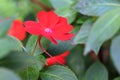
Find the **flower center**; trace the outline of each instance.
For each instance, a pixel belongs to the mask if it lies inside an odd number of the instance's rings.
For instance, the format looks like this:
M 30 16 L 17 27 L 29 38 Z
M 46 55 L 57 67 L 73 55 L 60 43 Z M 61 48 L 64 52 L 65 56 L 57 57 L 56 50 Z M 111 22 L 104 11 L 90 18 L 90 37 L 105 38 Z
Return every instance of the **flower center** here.
M 49 28 L 45 28 L 45 32 L 50 33 L 52 33 L 52 30 Z

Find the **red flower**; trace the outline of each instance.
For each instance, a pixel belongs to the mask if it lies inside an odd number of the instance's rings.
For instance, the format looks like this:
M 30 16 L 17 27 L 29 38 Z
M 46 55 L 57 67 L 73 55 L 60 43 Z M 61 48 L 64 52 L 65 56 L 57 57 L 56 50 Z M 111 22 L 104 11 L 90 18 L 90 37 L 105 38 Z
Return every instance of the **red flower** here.
M 24 28 L 23 24 L 21 20 L 14 20 L 11 27 L 10 28 L 8 32 L 8 34 L 15 37 L 20 40 L 23 40 L 26 36 L 26 32 Z
M 53 42 L 53 43 L 57 44 L 56 39 L 59 40 L 67 40 L 71 39 L 72 36 L 73 38 L 73 34 L 70 34 L 70 33 L 73 28 L 73 26 L 68 24 L 67 19 L 63 17 L 61 17 L 57 15 L 52 11 L 49 12 L 41 11 L 40 12 L 39 11 L 37 15 L 38 19 L 38 22 L 31 21 L 27 21 L 24 23 L 26 31 L 30 33 L 31 34 L 41 36 L 43 36 L 47 38 Z
M 47 61 L 46 59 L 48 66 L 50 66 L 58 63 L 61 64 L 65 64 L 66 62 L 65 58 L 69 55 L 69 51 L 67 51 L 59 55 L 55 56 L 51 58 L 47 58 Z

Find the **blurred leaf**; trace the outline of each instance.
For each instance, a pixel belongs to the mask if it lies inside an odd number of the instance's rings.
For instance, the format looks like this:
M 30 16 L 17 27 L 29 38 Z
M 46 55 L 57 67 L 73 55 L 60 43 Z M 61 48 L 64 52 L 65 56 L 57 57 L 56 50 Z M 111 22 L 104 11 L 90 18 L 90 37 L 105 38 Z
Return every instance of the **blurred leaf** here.
M 67 60 L 67 65 L 74 71 L 77 76 L 79 76 L 80 80 L 82 79 L 85 71 L 85 63 L 83 57 L 84 59 L 82 52 L 83 54 L 83 47 L 80 45 L 79 45 L 75 47 L 70 51 L 69 57 L 68 55 Z
M 20 75 L 22 78 L 22 80 L 38 80 L 39 74 L 39 67 L 37 66 L 33 66 L 26 68 L 20 71 Z
M 16 16 L 13 16 L 13 17 L 6 19 L 1 19 L 0 22 L 0 37 L 2 37 L 6 35 L 11 25 L 13 20 L 14 20 Z
M 85 76 L 85 80 L 108 80 L 108 74 L 107 69 L 103 66 L 105 65 L 103 65 L 99 62 L 95 62 L 94 64 L 90 66 L 90 67 L 87 71 Z
M 0 11 L 1 9 L 0 14 L 1 15 L 6 17 L 7 15 L 7 17 L 12 16 L 16 14 L 20 15 L 18 16 L 22 18 L 26 15 L 24 14 L 26 14 L 30 11 L 31 7 L 32 6 L 28 6 L 30 5 L 30 0 L 0 0 Z M 22 5 L 22 6 L 21 7 L 21 5 Z M 26 9 L 27 9 L 27 10 L 26 11 Z
M 120 77 L 118 77 L 113 80 L 120 80 Z
M 72 10 L 71 8 L 65 7 L 64 8 L 56 9 L 56 13 L 60 16 L 62 16 L 67 18 L 69 23 L 71 23 L 75 20 L 77 13 L 76 15 L 76 11 Z
M 8 69 L 4 68 L 1 67 L 0 70 L 0 80 L 21 80 L 19 76 L 14 73 L 14 72 Z
M 16 7 L 14 3 L 10 0 L 0 0 L 0 15 L 4 16 L 2 15 L 7 16 L 13 16 L 13 15 L 16 11 L 15 7 Z
M 51 7 L 51 5 L 50 0 L 39 0 L 39 1 L 49 7 Z
M 116 37 L 112 40 L 111 48 L 110 51 L 111 51 L 110 54 L 111 52 L 111 57 L 114 65 L 119 73 L 120 75 L 120 62 L 119 64 L 120 58 L 120 44 L 119 46 L 120 39 L 120 35 Z
M 74 11 L 71 7 L 74 2 L 75 4 L 75 1 L 71 0 L 60 0 L 58 1 L 54 0 L 50 0 L 51 3 L 55 9 L 55 12 L 59 15 L 67 18 L 69 23 L 71 23 L 75 20 L 76 16 L 76 11 Z
M 76 6 L 75 4 L 74 9 L 81 13 L 85 15 L 94 16 L 100 16 L 104 14 L 104 13 L 109 11 L 120 7 L 120 3 L 119 5 L 120 1 L 118 0 L 80 0 L 80 1 Z
M 71 4 L 73 4 L 73 0 L 57 0 L 59 1 L 55 0 L 50 0 L 50 1 L 52 5 L 55 9 L 58 9 L 66 7 L 70 7 Z
M 40 76 L 42 80 L 78 80 L 74 73 L 69 69 L 65 67 L 56 65 L 49 67 L 40 72 Z
M 38 38 L 38 36 L 31 36 L 28 41 L 26 47 L 28 51 L 29 54 L 32 54 L 33 51 Z M 47 49 L 50 43 L 50 41 L 45 38 L 42 38 L 41 41 L 42 46 L 46 49 Z M 43 53 L 43 52 L 38 45 L 37 45 L 34 55 L 38 55 L 42 53 Z
M 5 37 L 0 39 L 0 59 L 4 57 L 9 54 L 10 51 L 22 51 L 22 46 L 21 42 L 14 38 L 9 36 L 7 36 Z
M 72 45 L 71 41 L 66 41 L 68 42 L 64 41 L 58 41 L 58 45 L 53 45 L 55 44 L 51 43 L 48 49 L 48 52 L 52 54 L 60 54 L 66 51 L 67 50 L 69 50 L 73 48 L 75 46 L 73 45 Z
M 19 73 L 22 78 L 22 80 L 38 80 L 39 75 L 39 71 L 43 68 L 45 64 L 45 60 L 44 56 L 40 55 L 38 56 L 36 56 L 36 60 L 37 58 L 39 62 L 38 63 L 28 67 L 20 71 Z
M 77 34 L 73 40 L 73 43 L 76 44 L 85 44 L 87 42 L 88 36 L 92 27 L 92 23 L 93 25 L 92 20 L 88 19 L 90 20 L 88 20 L 81 26 L 80 30 Z
M 2 66 L 13 69 L 13 70 L 17 70 L 28 67 L 29 66 L 34 65 L 39 63 L 42 67 L 42 65 L 40 61 L 40 60 L 37 59 L 31 55 L 25 54 L 27 53 L 19 52 L 12 52 L 10 53 L 9 54 L 9 55 L 2 59 L 0 59 L 0 66 Z
M 120 15 L 120 9 L 116 9 L 112 10 L 108 12 L 102 16 L 94 23 L 89 35 L 86 45 L 85 52 L 84 54 L 86 54 L 84 55 L 88 54 L 89 51 L 92 50 L 97 54 L 102 44 L 107 40 L 111 38 L 117 33 L 120 28 L 120 17 L 119 19 Z

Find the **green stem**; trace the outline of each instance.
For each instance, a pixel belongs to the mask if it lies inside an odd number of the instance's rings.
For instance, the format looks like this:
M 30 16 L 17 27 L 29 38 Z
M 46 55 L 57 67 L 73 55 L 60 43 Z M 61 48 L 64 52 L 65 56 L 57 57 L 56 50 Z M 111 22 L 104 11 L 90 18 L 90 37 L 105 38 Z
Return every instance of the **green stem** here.
M 97 61 L 98 60 L 98 56 L 92 51 L 91 50 L 90 54 L 94 61 Z

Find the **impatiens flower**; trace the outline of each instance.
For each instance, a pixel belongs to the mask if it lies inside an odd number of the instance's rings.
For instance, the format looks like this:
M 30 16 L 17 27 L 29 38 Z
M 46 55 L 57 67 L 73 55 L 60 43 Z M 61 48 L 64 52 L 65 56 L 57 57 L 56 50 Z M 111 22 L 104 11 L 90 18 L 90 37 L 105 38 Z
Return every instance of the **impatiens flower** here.
M 11 27 L 10 28 L 8 32 L 8 34 L 15 37 L 20 40 L 23 40 L 26 36 L 26 32 L 24 28 L 23 24 L 21 20 L 14 20 Z
M 52 58 L 47 58 L 47 60 L 46 60 L 48 65 L 46 66 L 49 66 L 54 65 L 58 63 L 61 64 L 65 64 L 66 63 L 66 59 L 65 58 L 69 55 L 69 51 L 67 51 L 59 55 L 51 57 Z
M 27 21 L 24 23 L 25 27 L 25 30 L 31 34 L 41 36 L 43 36 L 47 38 L 55 44 L 57 44 L 57 41 L 55 40 L 70 40 L 73 36 L 74 35 L 70 33 L 73 28 L 73 26 L 69 24 L 68 23 L 66 18 L 58 16 L 57 14 L 52 11 L 47 12 L 43 11 L 39 11 L 41 12 L 38 12 L 37 16 L 38 20 L 38 22 L 32 21 Z

